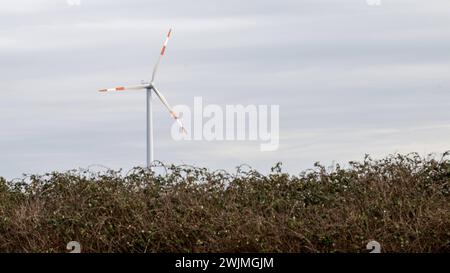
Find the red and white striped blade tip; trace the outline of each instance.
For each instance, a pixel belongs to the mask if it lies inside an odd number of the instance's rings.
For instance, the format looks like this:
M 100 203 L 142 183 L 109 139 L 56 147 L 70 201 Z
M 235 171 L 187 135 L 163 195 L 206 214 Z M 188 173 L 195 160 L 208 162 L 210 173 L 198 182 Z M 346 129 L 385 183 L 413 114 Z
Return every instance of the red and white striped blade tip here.
M 105 92 L 118 91 L 122 91 L 126 90 L 126 87 L 121 86 L 121 87 L 112 88 L 104 89 L 99 90 L 99 92 Z
M 173 30 L 173 28 L 170 28 L 165 41 L 161 50 L 160 55 L 163 56 L 165 54 L 166 48 L 168 44 L 168 42 L 170 38 L 171 34 Z

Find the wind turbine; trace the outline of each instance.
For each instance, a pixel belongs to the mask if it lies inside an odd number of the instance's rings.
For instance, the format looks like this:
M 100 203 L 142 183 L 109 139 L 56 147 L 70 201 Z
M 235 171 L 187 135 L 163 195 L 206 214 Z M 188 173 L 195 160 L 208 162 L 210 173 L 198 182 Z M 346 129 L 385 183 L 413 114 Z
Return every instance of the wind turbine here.
M 165 53 L 168 42 L 170 38 L 172 31 L 172 27 L 168 33 L 165 41 L 162 48 L 158 59 L 154 67 L 150 83 L 142 83 L 141 85 L 129 86 L 122 86 L 114 88 L 102 89 L 98 92 L 111 92 L 115 91 L 138 90 L 146 90 L 147 98 L 146 96 L 147 114 L 147 118 L 146 122 L 147 130 L 147 167 L 150 168 L 152 163 L 154 159 L 153 130 L 152 105 L 152 93 L 154 92 L 168 110 L 171 115 L 176 121 L 179 125 L 183 133 L 188 133 L 178 117 L 178 115 L 174 112 L 172 108 L 160 91 L 156 88 L 154 84 L 155 78 L 158 68 Z

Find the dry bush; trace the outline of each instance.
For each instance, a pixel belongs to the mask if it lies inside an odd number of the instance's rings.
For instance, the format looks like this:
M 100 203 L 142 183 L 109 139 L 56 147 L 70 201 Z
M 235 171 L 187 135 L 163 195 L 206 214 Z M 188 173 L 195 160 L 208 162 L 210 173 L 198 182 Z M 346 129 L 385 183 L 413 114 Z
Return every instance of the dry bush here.
M 8 182 L 0 178 L 0 252 L 64 252 L 67 243 L 74 240 L 82 243 L 83 252 L 365 252 L 365 244 L 373 239 L 381 243 L 384 252 L 450 252 L 450 164 L 447 152 L 442 159 L 422 158 L 416 154 L 391 156 L 382 160 L 373 160 L 367 156 L 361 163 L 351 162 L 349 168 L 344 169 L 339 166 L 329 169 L 318 164 L 312 169 L 295 176 L 282 172 L 281 164 L 277 164 L 269 175 L 263 175 L 248 167 L 241 166 L 235 174 L 185 166 L 169 166 L 163 174 L 156 174 L 140 167 L 125 175 L 114 171 L 95 173 L 85 170 L 25 177 L 19 182 Z

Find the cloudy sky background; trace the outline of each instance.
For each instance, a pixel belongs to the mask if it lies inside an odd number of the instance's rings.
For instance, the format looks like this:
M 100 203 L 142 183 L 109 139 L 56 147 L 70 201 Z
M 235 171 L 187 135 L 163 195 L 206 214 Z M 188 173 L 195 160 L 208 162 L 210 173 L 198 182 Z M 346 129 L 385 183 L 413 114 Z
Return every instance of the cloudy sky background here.
M 260 152 L 260 142 L 175 142 L 170 135 L 171 120 L 163 106 L 155 102 L 155 158 L 168 163 L 187 164 L 232 170 L 235 166 L 246 163 L 264 172 L 280 160 L 291 173 L 298 173 L 318 161 L 328 165 L 362 159 L 367 152 L 377 158 L 398 152 L 441 153 L 450 149 L 450 0 L 382 0 L 382 6 L 369 6 L 365 0 L 288 0 L 276 1 L 200 0 L 196 1 L 98 0 L 81 0 L 81 6 L 69 6 L 66 0 L 5 0 L 0 2 L 0 76 L 3 88 L 0 92 L 0 175 L 10 179 L 25 173 L 41 173 L 53 170 L 64 170 L 100 164 L 117 169 L 145 165 L 145 92 L 99 94 L 96 89 L 137 83 L 148 79 L 167 30 L 172 25 L 175 29 L 158 77 L 158 86 L 172 104 L 193 105 L 193 96 L 201 96 L 205 104 L 276 104 L 280 105 L 280 150 L 273 152 Z

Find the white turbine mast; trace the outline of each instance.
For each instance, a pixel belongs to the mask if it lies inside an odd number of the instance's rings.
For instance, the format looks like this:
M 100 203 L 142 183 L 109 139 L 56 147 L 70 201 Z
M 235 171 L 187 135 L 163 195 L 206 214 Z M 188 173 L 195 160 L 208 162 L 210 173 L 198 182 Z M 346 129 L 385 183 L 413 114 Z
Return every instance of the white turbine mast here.
M 146 122 L 147 128 L 147 167 L 151 169 L 151 165 L 154 160 L 153 130 L 152 107 L 152 93 L 154 92 L 168 110 L 171 116 L 176 120 L 180 127 L 183 133 L 188 133 L 178 117 L 178 116 L 174 111 L 160 91 L 156 88 L 154 83 L 156 74 L 161 61 L 165 53 L 168 42 L 172 33 L 172 27 L 168 33 L 165 41 L 153 70 L 151 81 L 151 83 L 132 86 L 122 86 L 114 88 L 102 89 L 98 92 L 110 92 L 132 90 L 146 90 L 147 96 L 147 118 Z

